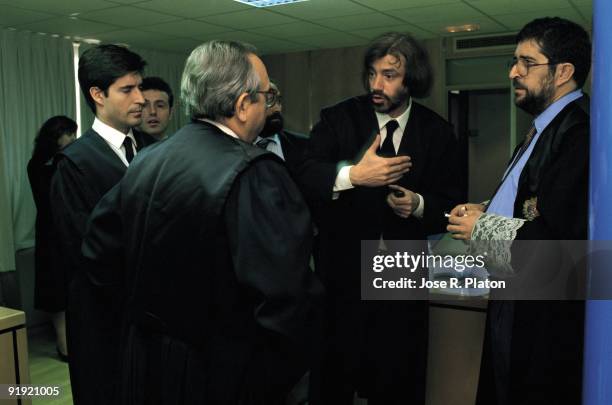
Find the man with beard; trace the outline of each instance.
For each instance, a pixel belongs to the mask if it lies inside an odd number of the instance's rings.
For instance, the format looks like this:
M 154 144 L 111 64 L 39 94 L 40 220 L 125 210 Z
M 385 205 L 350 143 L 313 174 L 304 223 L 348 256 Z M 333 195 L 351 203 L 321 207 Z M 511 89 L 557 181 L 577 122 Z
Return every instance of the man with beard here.
M 530 22 L 517 35 L 517 45 L 509 76 L 515 88 L 516 105 L 535 117 L 532 127 L 522 144 L 518 146 L 499 186 L 488 204 L 459 204 L 451 213 L 448 229 L 457 239 L 488 240 L 579 240 L 588 238 L 589 116 L 588 99 L 581 91 L 590 69 L 591 47 L 589 36 L 583 28 L 573 22 L 559 18 L 542 18 Z M 580 301 L 491 301 L 489 305 L 477 404 L 531 404 L 540 403 L 557 404 L 580 404 L 581 398 L 584 304 Z
M 82 54 L 79 60 L 78 79 L 84 97 L 95 116 L 92 127 L 79 138 L 56 155 L 57 169 L 51 183 L 51 206 L 61 253 L 66 258 L 68 276 L 66 282 L 68 291 L 66 321 L 70 374 L 74 404 L 114 404 L 113 393 L 115 388 L 116 362 L 119 331 L 115 308 L 107 305 L 87 276 L 81 253 L 81 245 L 88 216 L 103 195 L 121 179 L 140 146 L 131 129 L 140 124 L 144 99 L 140 88 L 145 61 L 138 55 L 121 46 L 103 44 L 89 49 Z
M 270 82 L 270 87 L 275 96 L 274 105 L 266 110 L 266 121 L 263 129 L 255 141 L 256 145 L 262 147 L 275 154 L 284 160 L 292 175 L 295 171 L 295 166 L 301 161 L 303 153 L 306 147 L 306 143 L 308 139 L 305 135 L 285 130 L 282 112 L 282 96 L 278 88 L 275 83 Z
M 312 372 L 311 397 L 312 404 L 351 404 L 355 393 L 369 398 L 369 404 L 424 403 L 428 332 L 428 303 L 424 301 L 361 301 L 360 264 L 361 240 L 425 240 L 427 235 L 443 232 L 445 223 L 443 212 L 453 207 L 461 195 L 456 164 L 456 144 L 450 125 L 437 114 L 412 100 L 428 93 L 432 80 L 432 70 L 425 51 L 411 36 L 399 33 L 388 33 L 377 38 L 366 50 L 363 67 L 363 82 L 368 94 L 351 98 L 321 111 L 320 120 L 313 128 L 303 164 L 299 167 L 298 180 L 311 206 L 319 233 L 314 255 L 316 271 L 324 281 L 328 294 L 324 343 L 318 365 Z

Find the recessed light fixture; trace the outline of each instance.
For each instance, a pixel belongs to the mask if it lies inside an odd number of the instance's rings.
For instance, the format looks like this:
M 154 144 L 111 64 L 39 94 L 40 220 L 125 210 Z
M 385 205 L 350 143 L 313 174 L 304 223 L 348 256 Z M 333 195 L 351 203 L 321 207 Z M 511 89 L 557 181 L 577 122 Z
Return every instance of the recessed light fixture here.
M 447 26 L 444 30 L 449 33 L 470 32 L 478 31 L 480 29 L 480 25 L 476 24 L 464 24 L 466 25 L 451 26 Z
M 309 0 L 234 0 L 234 1 L 252 6 L 260 8 L 266 7 L 270 7 L 280 5 L 295 3 L 300 2 L 307 1 Z

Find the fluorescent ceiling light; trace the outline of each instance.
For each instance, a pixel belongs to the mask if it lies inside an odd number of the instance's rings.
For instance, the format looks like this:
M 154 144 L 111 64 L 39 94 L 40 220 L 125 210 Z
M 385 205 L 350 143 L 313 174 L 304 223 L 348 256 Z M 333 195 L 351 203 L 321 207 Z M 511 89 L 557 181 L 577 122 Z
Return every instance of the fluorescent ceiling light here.
M 445 31 L 450 33 L 467 32 L 472 32 L 476 31 L 480 29 L 480 26 L 477 24 L 464 24 L 466 25 L 454 26 L 449 26 L 445 27 Z
M 234 1 L 252 6 L 260 8 L 280 5 L 300 2 L 309 0 L 234 0 Z

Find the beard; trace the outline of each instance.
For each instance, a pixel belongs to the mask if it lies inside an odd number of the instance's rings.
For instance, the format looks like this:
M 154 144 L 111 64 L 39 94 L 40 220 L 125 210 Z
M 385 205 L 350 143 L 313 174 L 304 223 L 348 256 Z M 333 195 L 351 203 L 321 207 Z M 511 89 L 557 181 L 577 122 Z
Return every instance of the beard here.
M 393 95 L 387 95 L 382 91 L 374 90 L 370 90 L 369 96 L 372 105 L 375 111 L 379 113 L 386 114 L 397 109 L 399 107 L 409 98 L 409 93 L 408 88 L 404 87 L 395 94 Z M 383 98 L 385 102 L 381 104 L 377 104 L 372 101 L 372 96 L 378 96 Z
M 515 98 L 515 105 L 530 114 L 536 116 L 543 112 L 551 103 L 553 99 L 555 90 L 553 84 L 553 78 L 549 75 L 545 80 L 540 91 L 536 92 L 520 84 L 516 78 L 512 81 L 515 89 L 524 89 L 525 95 L 521 98 Z
M 278 111 L 273 113 L 267 117 L 263 128 L 260 135 L 263 138 L 272 136 L 282 131 L 284 123 L 283 117 L 281 113 Z

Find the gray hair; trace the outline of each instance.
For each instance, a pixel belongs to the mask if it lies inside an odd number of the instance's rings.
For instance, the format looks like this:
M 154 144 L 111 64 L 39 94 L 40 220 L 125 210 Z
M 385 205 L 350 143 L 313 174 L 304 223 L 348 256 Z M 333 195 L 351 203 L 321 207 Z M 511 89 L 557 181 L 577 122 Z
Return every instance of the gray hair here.
M 248 58 L 249 54 L 255 54 L 255 48 L 250 45 L 233 41 L 212 40 L 199 46 L 192 51 L 186 62 L 181 81 L 181 98 L 189 116 L 193 118 L 207 118 L 215 120 L 224 117 L 232 117 L 235 112 L 235 103 L 241 94 L 247 93 L 253 102 L 257 100 L 257 93 L 261 81 Z

